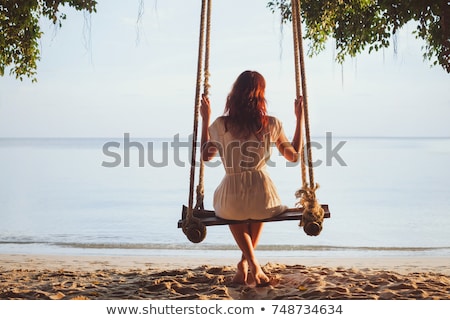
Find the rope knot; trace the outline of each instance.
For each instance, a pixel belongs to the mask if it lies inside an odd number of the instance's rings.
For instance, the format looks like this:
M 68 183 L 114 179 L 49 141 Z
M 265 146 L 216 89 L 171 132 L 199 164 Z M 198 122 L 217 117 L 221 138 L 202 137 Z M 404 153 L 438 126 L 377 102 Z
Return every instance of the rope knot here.
M 306 234 L 311 236 L 315 236 L 319 235 L 322 229 L 324 216 L 324 210 L 318 202 L 316 198 L 315 192 L 319 187 L 318 183 L 312 187 L 305 185 L 300 189 L 296 191 L 295 196 L 299 200 L 296 205 L 303 208 L 302 218 L 299 224 L 304 230 Z
M 203 184 L 199 184 L 197 187 L 196 191 L 197 191 L 196 203 L 195 208 L 201 210 L 205 209 L 204 208 L 204 189 Z
M 195 243 L 199 243 L 205 239 L 207 230 L 206 231 L 206 227 L 200 219 L 194 216 L 193 209 L 189 207 L 188 212 L 186 218 L 183 222 L 182 225 L 182 230 L 183 232 L 191 242 Z

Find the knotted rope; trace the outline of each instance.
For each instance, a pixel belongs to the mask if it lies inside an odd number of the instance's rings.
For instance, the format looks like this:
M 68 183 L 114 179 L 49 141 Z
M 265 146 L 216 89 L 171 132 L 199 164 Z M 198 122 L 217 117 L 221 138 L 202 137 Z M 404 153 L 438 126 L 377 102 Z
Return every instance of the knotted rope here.
M 202 74 L 204 78 L 203 83 L 203 94 L 209 95 L 209 56 L 210 48 L 211 4 L 212 0 L 202 0 L 198 53 L 197 74 L 194 113 L 194 120 L 192 142 L 191 167 L 190 174 L 190 185 L 188 205 L 186 218 L 182 227 L 183 231 L 192 242 L 201 242 L 206 234 L 206 228 L 199 219 L 195 218 L 193 213 L 194 209 L 203 209 L 204 189 L 203 185 L 204 169 L 204 164 L 200 156 L 199 184 L 196 189 L 197 193 L 196 203 L 195 208 L 193 204 L 196 160 L 197 142 L 198 134 L 199 112 L 201 101 Z
M 311 145 L 309 117 L 306 78 L 303 48 L 303 42 L 301 20 L 301 0 L 291 0 L 292 14 L 292 18 L 294 45 L 295 73 L 296 83 L 296 92 L 297 98 L 303 95 L 303 110 L 305 122 L 305 137 L 306 155 L 303 149 L 301 152 L 302 188 L 297 191 L 295 195 L 299 200 L 296 206 L 302 206 L 304 210 L 302 215 L 302 219 L 299 225 L 302 226 L 306 234 L 313 236 L 317 236 L 321 232 L 324 216 L 324 211 L 316 199 L 315 191 L 318 189 L 319 185 L 314 183 L 314 177 Z M 306 161 L 309 169 L 309 185 L 307 179 Z
M 211 6 L 212 0 L 209 0 L 207 4 L 206 15 L 206 24 L 205 33 L 204 64 L 203 73 L 204 71 L 203 91 L 203 95 L 208 96 L 209 94 L 209 90 L 210 86 L 209 81 L 210 72 L 209 74 L 210 41 L 211 19 Z M 199 181 L 197 188 L 197 196 L 195 208 L 198 209 L 204 209 L 204 162 L 201 156 L 200 158 Z

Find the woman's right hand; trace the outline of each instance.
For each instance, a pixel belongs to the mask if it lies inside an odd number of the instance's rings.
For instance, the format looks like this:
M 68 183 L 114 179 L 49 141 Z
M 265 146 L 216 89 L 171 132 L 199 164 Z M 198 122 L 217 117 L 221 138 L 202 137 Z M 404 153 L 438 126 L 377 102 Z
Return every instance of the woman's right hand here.
M 200 113 L 203 120 L 209 120 L 210 118 L 211 113 L 210 102 L 207 96 L 206 95 L 202 95 L 201 105 L 200 109 Z

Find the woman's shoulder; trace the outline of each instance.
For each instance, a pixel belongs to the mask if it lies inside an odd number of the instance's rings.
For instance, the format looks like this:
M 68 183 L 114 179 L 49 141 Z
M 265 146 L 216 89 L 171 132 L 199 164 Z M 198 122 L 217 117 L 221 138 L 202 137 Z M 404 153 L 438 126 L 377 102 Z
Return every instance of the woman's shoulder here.
M 269 126 L 281 126 L 282 124 L 281 122 L 277 117 L 273 116 L 268 116 L 268 122 Z
M 225 129 L 225 121 L 224 116 L 220 116 L 213 121 L 209 127 L 209 131 L 211 133 L 209 134 L 214 133 L 219 135 L 224 133 Z
M 276 117 L 272 116 L 268 116 L 268 132 L 270 132 L 270 134 L 272 141 L 277 141 L 280 135 L 283 130 L 282 124 L 280 120 Z
M 219 127 L 224 126 L 225 122 L 225 118 L 227 117 L 224 116 L 220 116 L 216 118 L 211 124 L 211 126 Z

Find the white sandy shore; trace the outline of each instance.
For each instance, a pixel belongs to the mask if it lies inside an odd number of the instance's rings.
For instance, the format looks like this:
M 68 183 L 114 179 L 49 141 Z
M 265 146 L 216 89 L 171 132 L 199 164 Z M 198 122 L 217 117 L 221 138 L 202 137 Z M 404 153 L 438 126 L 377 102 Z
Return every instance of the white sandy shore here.
M 141 299 L 168 300 L 172 299 L 257 300 L 299 299 L 372 299 L 391 300 L 418 299 L 450 300 L 450 259 L 446 257 L 358 258 L 299 258 L 279 259 L 272 261 L 260 261 L 264 270 L 271 280 L 265 287 L 258 287 L 253 283 L 235 284 L 232 280 L 236 270 L 235 261 L 218 258 L 208 258 L 121 256 L 96 256 L 33 255 L 5 254 L 0 256 L 0 299 L 39 300 L 43 299 L 62 300 L 98 300 Z

